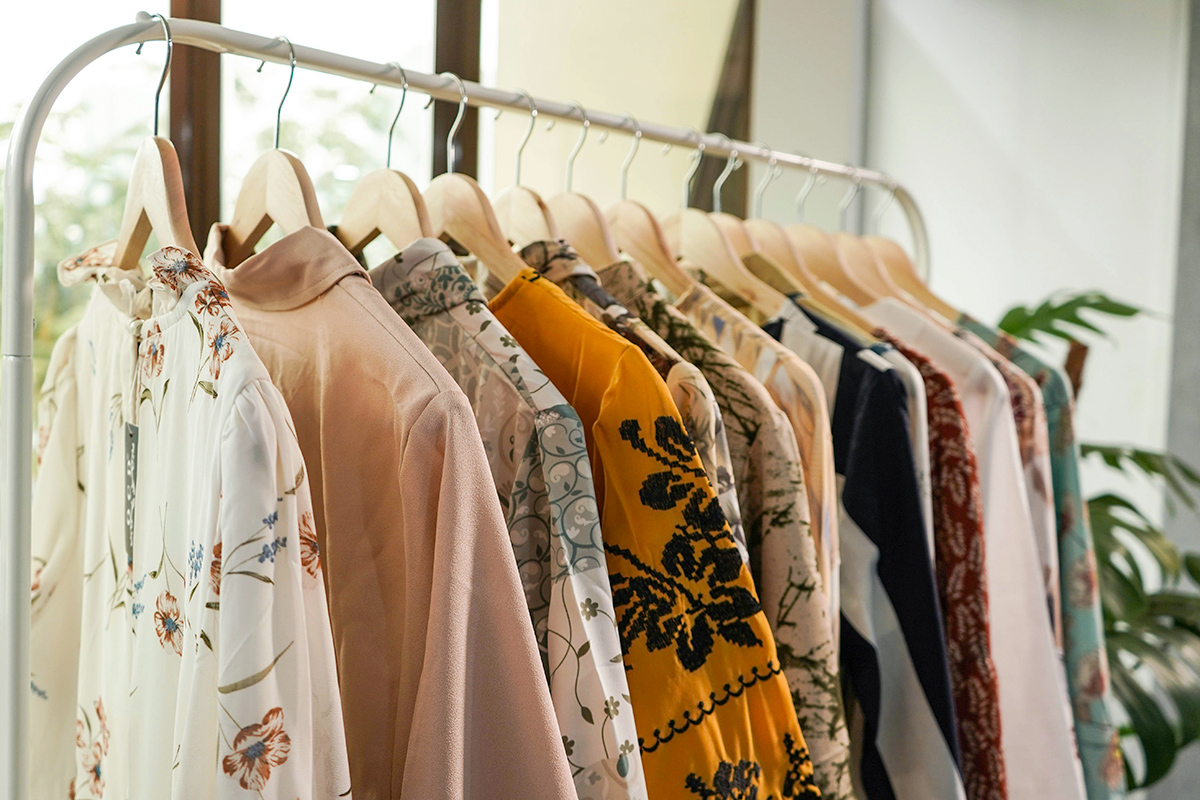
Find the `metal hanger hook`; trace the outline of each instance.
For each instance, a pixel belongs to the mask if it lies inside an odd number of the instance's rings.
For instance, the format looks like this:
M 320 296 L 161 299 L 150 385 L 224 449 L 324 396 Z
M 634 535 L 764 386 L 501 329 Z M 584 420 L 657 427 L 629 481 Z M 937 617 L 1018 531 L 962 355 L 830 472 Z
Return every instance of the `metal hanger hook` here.
M 885 176 L 887 180 L 885 185 L 888 192 L 885 198 L 879 203 L 872 216 L 872 228 L 876 234 L 881 232 L 880 227 L 882 218 L 884 214 L 894 202 L 896 198 L 897 182 L 889 176 Z
M 634 128 L 632 145 L 622 165 L 620 173 L 621 178 L 620 183 L 620 197 L 622 200 L 626 199 L 628 172 L 634 158 L 638 150 L 643 135 L 640 125 L 637 120 L 633 115 L 627 112 L 622 115 L 630 120 Z
M 139 18 L 145 15 L 145 20 L 158 19 L 164 31 L 164 39 L 166 46 L 166 57 L 158 86 L 155 93 L 154 104 L 153 135 L 158 137 L 159 129 L 160 103 L 161 93 L 167 80 L 172 60 L 173 42 L 169 23 L 163 14 L 150 15 L 145 12 L 139 12 Z M 145 43 L 144 41 L 139 43 L 135 53 L 139 56 Z
M 566 170 L 566 191 L 570 192 L 572 188 L 573 178 L 573 169 L 575 160 L 583 146 L 591 123 L 586 110 L 578 101 L 571 101 L 568 106 L 579 109 L 581 116 L 581 130 L 580 135 L 575 145 L 570 152 L 567 159 Z
M 729 144 L 731 150 L 724 168 L 714 183 L 713 188 L 713 208 L 715 213 L 721 213 L 721 193 L 725 182 L 732 172 L 739 168 L 742 163 L 730 137 L 718 131 L 715 135 L 720 136 Z
M 808 176 L 805 183 L 797 195 L 795 204 L 798 221 L 803 222 L 805 218 L 805 206 L 808 196 L 823 176 L 820 175 L 819 171 L 815 165 L 810 165 L 808 169 Z M 811 159 L 807 154 L 801 154 L 803 157 Z
M 861 176 L 857 168 L 851 165 L 848 165 L 851 171 L 850 179 L 852 184 L 850 188 L 839 203 L 839 217 L 840 229 L 844 231 L 847 229 L 847 212 L 854 199 L 861 189 L 862 182 Z
M 442 77 L 448 77 L 456 83 L 460 95 L 457 112 L 448 133 L 446 146 L 447 174 L 455 174 L 455 138 L 464 116 L 468 98 L 464 81 L 455 72 L 445 71 L 438 74 Z M 434 100 L 431 95 L 430 103 Z
M 703 137 L 697 129 L 689 127 L 689 129 L 695 136 L 697 144 L 691 156 L 691 164 L 686 172 L 683 180 L 681 206 L 682 210 L 688 208 L 690 197 L 690 189 L 692 180 L 699 168 L 703 158 L 706 147 Z
M 272 41 L 280 41 L 286 44 L 289 50 L 290 68 L 289 78 L 283 94 L 278 104 L 274 140 L 274 148 L 279 150 L 282 109 L 290 91 L 294 77 L 296 66 L 295 48 L 288 37 L 284 36 L 278 36 Z M 264 59 L 255 72 L 261 73 L 266 63 Z
M 523 151 L 530 140 L 536 125 L 539 113 L 534 100 L 528 91 L 518 88 L 517 93 L 525 97 L 529 105 L 530 117 L 527 129 L 518 147 L 516 155 L 515 172 L 515 178 L 514 185 L 520 187 L 521 173 Z M 498 119 L 499 113 L 496 114 Z
M 402 93 L 397 111 L 389 128 L 386 160 L 385 164 L 390 170 L 392 155 L 394 132 L 404 106 L 409 86 L 406 72 L 402 66 L 396 61 L 392 61 L 387 64 L 398 70 L 401 76 L 401 84 Z M 376 88 L 373 85 L 371 92 Z
M 767 186 L 774 180 L 783 174 L 783 169 L 778 166 L 778 160 L 772 148 L 764 142 L 758 141 L 751 143 L 762 147 L 769 152 L 767 169 L 754 191 L 752 210 L 752 217 L 761 218 L 762 200 Z

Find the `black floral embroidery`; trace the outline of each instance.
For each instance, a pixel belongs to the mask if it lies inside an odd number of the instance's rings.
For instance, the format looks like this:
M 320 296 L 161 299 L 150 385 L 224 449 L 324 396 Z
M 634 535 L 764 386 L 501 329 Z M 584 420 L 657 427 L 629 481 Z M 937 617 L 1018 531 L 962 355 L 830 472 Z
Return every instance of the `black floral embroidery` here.
M 695 773 L 690 773 L 685 780 L 685 785 L 691 794 L 706 800 L 793 800 L 797 798 L 815 798 L 821 796 L 813 780 L 811 763 L 806 749 L 802 743 L 798 745 L 790 734 L 785 733 L 783 741 L 790 765 L 784 779 L 782 794 L 778 797 L 773 794 L 760 797 L 759 793 L 762 770 L 760 763 L 743 759 L 736 763 L 721 761 L 710 783 Z
M 753 590 L 738 583 L 743 565 L 717 498 L 710 488 L 691 441 L 677 418 L 663 415 L 655 419 L 654 444 L 646 443 L 638 420 L 625 420 L 620 427 L 620 436 L 634 448 L 667 468 L 644 479 L 639 495 L 642 505 L 661 512 L 682 506 L 682 521 L 661 551 L 661 568 L 645 563 L 633 553 L 619 546 L 606 546 L 606 550 L 629 564 L 631 571 L 615 570 L 610 576 L 624 653 L 628 654 L 633 643 L 643 634 L 650 652 L 674 645 L 679 662 L 691 672 L 704 666 L 717 638 L 747 648 L 763 644 L 747 620 L 761 609 Z

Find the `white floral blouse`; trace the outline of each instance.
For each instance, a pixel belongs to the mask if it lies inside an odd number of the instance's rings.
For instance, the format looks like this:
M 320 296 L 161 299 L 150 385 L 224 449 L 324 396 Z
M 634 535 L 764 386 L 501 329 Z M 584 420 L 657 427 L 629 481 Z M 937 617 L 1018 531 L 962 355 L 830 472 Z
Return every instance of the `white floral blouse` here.
M 448 246 L 436 239 L 419 239 L 389 261 L 369 272 L 373 283 L 461 386 L 474 410 L 502 506 L 551 689 L 551 696 L 580 800 L 613 800 L 646 797 L 645 780 L 620 646 L 592 476 L 582 425 L 576 412 L 487 307 L 485 299 Z
M 167 247 L 151 256 L 151 279 L 111 267 L 111 245 L 63 262 L 58 271 L 64 285 L 97 285 L 83 318 L 56 343 L 40 406 L 39 470 L 34 505 L 32 612 L 32 796 L 39 798 L 328 798 L 349 796 L 350 784 L 331 635 L 305 469 L 287 408 L 240 329 L 223 286 L 192 253 Z

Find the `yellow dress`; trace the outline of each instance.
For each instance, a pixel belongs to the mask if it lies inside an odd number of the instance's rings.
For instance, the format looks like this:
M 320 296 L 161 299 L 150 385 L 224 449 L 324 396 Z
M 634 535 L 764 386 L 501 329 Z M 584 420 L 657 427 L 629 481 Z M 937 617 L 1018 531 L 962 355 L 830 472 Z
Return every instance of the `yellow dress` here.
M 491 301 L 492 311 L 569 401 L 583 422 L 594 478 L 618 624 L 631 695 L 606 705 L 605 714 L 634 712 L 649 796 L 660 800 L 721 797 L 771 800 L 818 797 L 812 765 L 775 649 L 770 629 L 712 488 L 665 385 L 639 349 L 591 317 L 549 280 L 526 268 Z

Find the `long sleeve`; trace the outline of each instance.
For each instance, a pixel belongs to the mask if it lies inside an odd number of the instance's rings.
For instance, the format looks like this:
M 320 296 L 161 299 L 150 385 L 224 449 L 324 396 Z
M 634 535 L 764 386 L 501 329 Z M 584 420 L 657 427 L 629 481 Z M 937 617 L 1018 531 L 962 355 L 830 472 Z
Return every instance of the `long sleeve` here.
M 403 630 L 405 661 L 400 683 L 401 698 L 411 698 L 413 708 L 397 713 L 396 745 L 408 747 L 395 761 L 403 767 L 403 799 L 509 797 L 559 799 L 575 796 L 505 525 L 471 410 L 462 394 L 443 392 L 432 399 L 406 436 L 399 477 L 405 531 L 426 531 L 425 537 L 409 537 L 406 581 L 411 620 L 418 605 L 428 604 L 425 627 Z
M 39 435 L 38 457 L 39 468 L 33 500 L 32 587 L 30 744 L 38 754 L 38 768 L 30 772 L 32 798 L 68 798 L 75 779 L 76 682 L 78 670 L 83 578 L 81 534 L 85 479 L 81 472 L 84 462 L 76 456 L 78 396 L 72 361 L 77 332 L 73 329 L 62 336 L 54 348 L 38 411 Z
M 178 796 L 205 795 L 232 800 L 250 797 L 313 800 L 342 796 L 350 787 L 331 633 L 315 536 L 309 487 L 286 407 L 272 385 L 256 380 L 239 393 L 222 430 L 219 460 L 221 499 L 212 551 L 189 563 L 186 615 L 196 641 L 186 641 L 179 696 L 180 748 L 195 753 L 216 746 L 215 759 L 189 758 L 175 773 L 173 791 Z M 216 704 L 202 691 L 186 691 L 189 682 L 198 687 L 217 685 Z M 219 728 L 219 741 L 192 739 Z M 211 725 L 196 725 L 206 715 L 212 715 Z

